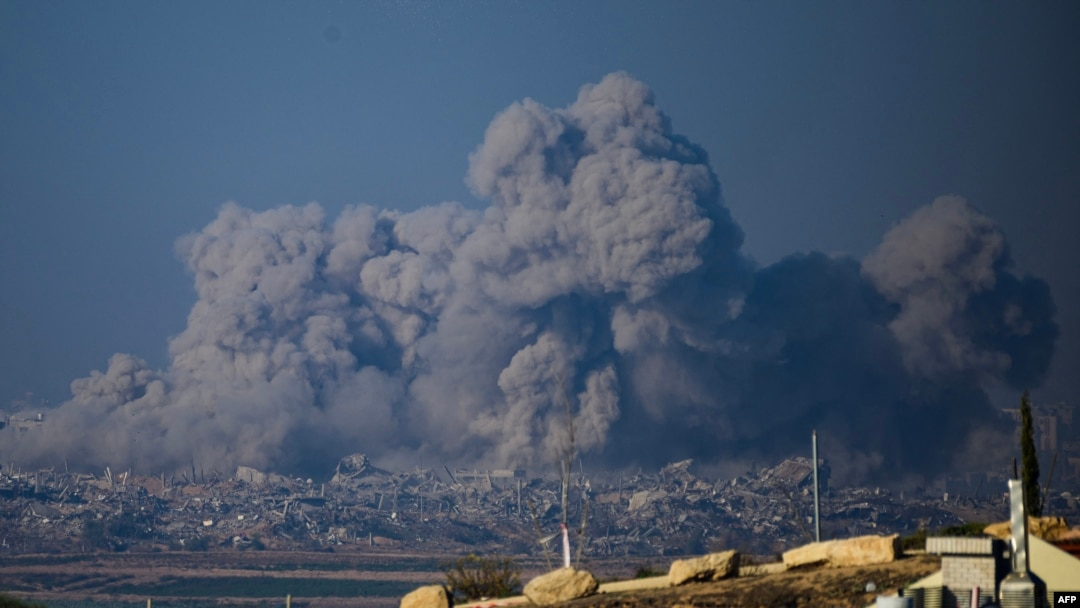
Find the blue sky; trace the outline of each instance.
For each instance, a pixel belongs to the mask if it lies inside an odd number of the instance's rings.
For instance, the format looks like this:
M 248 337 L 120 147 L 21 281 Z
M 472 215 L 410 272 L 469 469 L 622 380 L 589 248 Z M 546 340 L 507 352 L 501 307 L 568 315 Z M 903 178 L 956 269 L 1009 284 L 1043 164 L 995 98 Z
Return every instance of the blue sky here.
M 66 2 L 7 1 L 0 10 L 0 409 L 28 392 L 54 403 L 67 399 L 71 380 L 103 367 L 114 352 L 135 353 L 157 368 L 167 365 L 167 338 L 180 332 L 195 298 L 191 278 L 173 253 L 175 240 L 208 224 L 226 200 L 257 210 L 318 200 L 332 217 L 346 205 L 363 203 L 405 211 L 451 199 L 482 208 L 463 182 L 469 159 L 496 113 L 525 96 L 557 108 L 572 102 L 580 86 L 622 69 L 648 84 L 676 130 L 707 149 L 735 221 L 746 231 L 745 251 L 765 265 L 799 250 L 867 254 L 890 227 L 940 194 L 961 194 L 1003 227 L 1019 270 L 1044 278 L 1054 291 L 1062 333 L 1049 378 L 1036 399 L 1076 401 L 1080 384 L 1080 283 L 1076 271 L 1080 163 L 1080 9 L 1075 3 L 739 2 Z

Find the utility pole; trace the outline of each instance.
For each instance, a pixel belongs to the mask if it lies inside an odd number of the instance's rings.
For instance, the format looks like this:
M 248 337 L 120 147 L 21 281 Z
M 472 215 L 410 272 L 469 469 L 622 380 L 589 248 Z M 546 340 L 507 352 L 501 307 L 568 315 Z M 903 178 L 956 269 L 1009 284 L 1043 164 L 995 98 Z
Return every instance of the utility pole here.
M 816 429 L 812 431 L 812 449 L 813 471 L 814 497 L 814 518 L 815 542 L 821 542 L 820 525 L 819 486 L 818 467 L 817 433 Z

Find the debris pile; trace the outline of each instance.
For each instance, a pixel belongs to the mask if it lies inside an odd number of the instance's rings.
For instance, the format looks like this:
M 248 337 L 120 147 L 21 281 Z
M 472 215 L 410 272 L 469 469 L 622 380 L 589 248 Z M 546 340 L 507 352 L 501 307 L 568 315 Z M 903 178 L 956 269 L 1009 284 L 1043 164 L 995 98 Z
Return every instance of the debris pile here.
M 12 464 L 0 473 L 0 554 L 80 550 L 191 549 L 223 548 L 333 550 L 337 547 L 441 553 L 482 552 L 496 554 L 553 556 L 561 550 L 553 540 L 563 516 L 559 479 L 530 478 L 521 470 L 470 471 L 426 468 L 395 473 L 377 468 L 362 453 L 344 457 L 325 483 L 240 467 L 230 476 L 216 473 L 146 476 L 105 470 L 98 475 L 44 469 L 33 472 L 18 471 Z M 806 458 L 790 458 L 773 467 L 727 479 L 699 478 L 689 460 L 673 463 L 658 471 L 573 477 L 570 481 L 566 514 L 575 550 L 589 556 L 695 555 L 731 548 L 754 554 L 775 554 L 813 540 L 812 463 Z M 1002 520 L 1008 513 L 1003 492 L 969 496 L 921 492 L 900 493 L 880 488 L 829 488 L 827 466 L 821 466 L 822 538 L 913 532 L 978 521 Z M 1061 491 L 1050 498 L 1056 512 L 1075 521 L 1080 512 L 1072 495 Z

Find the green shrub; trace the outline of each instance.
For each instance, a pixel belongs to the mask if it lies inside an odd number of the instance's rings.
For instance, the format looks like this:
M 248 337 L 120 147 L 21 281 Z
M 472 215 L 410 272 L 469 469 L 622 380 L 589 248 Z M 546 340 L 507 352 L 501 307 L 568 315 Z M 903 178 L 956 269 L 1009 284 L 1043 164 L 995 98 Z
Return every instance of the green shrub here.
M 932 536 L 953 537 L 981 537 L 986 536 L 983 531 L 988 524 L 978 522 L 973 522 L 964 524 L 944 527 L 934 532 Z M 925 549 L 927 537 L 931 535 L 926 529 L 920 529 L 912 535 L 901 537 L 901 546 L 904 551 L 921 550 Z
M 482 558 L 470 553 L 467 557 L 460 558 L 441 566 L 446 576 L 447 586 L 457 601 L 477 600 L 483 598 L 494 598 L 505 597 L 515 594 L 521 586 L 519 570 L 511 558 Z
M 204 552 L 208 550 L 210 545 L 208 537 L 198 536 L 186 540 L 184 543 L 184 548 L 190 551 L 202 551 Z
M 106 532 L 110 536 L 126 539 L 146 540 L 153 538 L 152 520 L 149 514 L 126 513 L 121 515 L 110 518 Z
M 0 594 L 0 608 L 46 608 L 43 604 L 37 603 L 28 603 L 5 594 Z
M 650 566 L 641 566 L 635 572 L 633 578 L 638 579 L 650 578 L 659 576 L 666 575 L 666 571 L 654 568 Z
M 926 541 L 928 534 L 926 529 L 921 528 L 912 535 L 901 537 L 901 547 L 903 551 L 925 550 L 926 545 Z
M 92 548 L 99 549 L 104 549 L 110 546 L 107 527 L 105 521 L 93 519 L 88 519 L 83 522 L 82 536 L 85 543 Z
M 939 536 L 979 537 L 986 536 L 984 530 L 988 524 L 980 522 L 971 522 L 965 524 L 945 527 L 936 534 Z

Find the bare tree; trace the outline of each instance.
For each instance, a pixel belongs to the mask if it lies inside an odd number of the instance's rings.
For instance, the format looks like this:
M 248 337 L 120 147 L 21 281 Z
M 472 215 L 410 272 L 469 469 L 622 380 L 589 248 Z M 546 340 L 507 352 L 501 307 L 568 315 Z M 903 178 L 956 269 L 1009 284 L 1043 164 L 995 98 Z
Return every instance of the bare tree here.
M 542 528 L 531 498 L 527 498 L 527 505 L 536 530 L 538 540 L 541 546 L 548 569 L 552 570 L 552 563 L 550 553 L 546 544 L 556 536 L 554 535 L 545 538 L 543 534 Z
M 565 379 L 560 373 L 556 378 L 558 385 L 556 397 L 564 407 L 566 415 L 566 425 L 557 450 L 560 477 L 561 501 L 561 523 L 565 526 L 568 522 L 568 496 L 575 451 L 575 444 L 573 410 L 569 399 L 566 394 Z
M 573 471 L 573 467 L 576 451 L 575 427 L 573 407 L 566 391 L 565 377 L 559 373 L 556 377 L 557 385 L 557 391 L 555 397 L 563 406 L 566 416 L 564 431 L 561 437 L 557 451 L 560 479 L 561 524 L 568 529 L 569 517 L 569 493 Z M 586 540 L 586 532 L 588 517 L 588 493 L 583 491 L 582 520 L 579 531 L 578 546 L 575 563 L 579 565 Z

